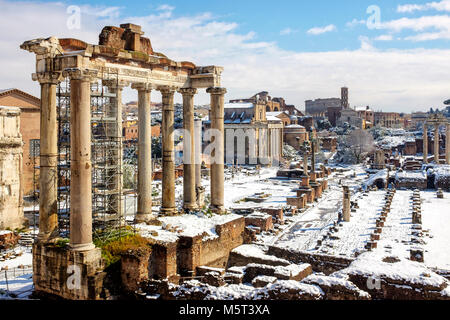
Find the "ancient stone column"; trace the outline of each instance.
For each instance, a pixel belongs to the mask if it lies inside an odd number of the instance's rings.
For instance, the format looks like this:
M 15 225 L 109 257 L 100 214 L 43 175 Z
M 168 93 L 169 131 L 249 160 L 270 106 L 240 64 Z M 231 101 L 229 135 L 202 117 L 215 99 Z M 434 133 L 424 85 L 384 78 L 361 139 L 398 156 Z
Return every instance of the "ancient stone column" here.
M 446 155 L 446 164 L 450 165 L 450 123 L 447 123 L 446 126 L 446 145 L 445 149 Z
M 70 198 L 70 246 L 73 251 L 87 251 L 95 248 L 92 239 L 92 186 L 91 182 L 92 178 L 91 149 L 91 118 L 90 83 L 94 81 L 97 74 L 97 70 L 86 70 L 74 69 L 64 73 L 70 77 L 71 94 L 70 95 L 70 121 L 71 137 L 70 141 L 71 151 L 71 160 L 70 167 L 71 175 Z
M 57 237 L 58 233 L 57 198 L 57 188 L 58 184 L 57 173 L 58 139 L 57 113 L 56 104 L 56 88 L 61 76 L 59 73 L 51 72 L 39 73 L 34 75 L 34 79 L 40 82 L 41 88 L 41 102 L 40 125 L 40 159 L 39 192 L 39 228 L 38 241 L 47 241 Z
M 305 150 L 303 153 L 303 175 L 309 177 L 308 168 L 308 152 Z
M 350 220 L 350 191 L 348 186 L 343 186 L 343 220 L 347 222 L 351 221 Z
M 436 164 L 439 164 L 439 124 L 436 124 L 435 126 L 434 143 L 434 157 Z
M 197 208 L 197 204 L 196 200 L 197 196 L 196 191 L 195 158 L 195 137 L 194 114 L 194 96 L 197 92 L 197 89 L 191 88 L 183 88 L 179 90 L 183 97 L 183 128 L 185 132 L 183 140 L 183 153 L 184 157 L 183 172 L 183 208 L 188 212 Z
M 211 208 L 213 212 L 220 213 L 225 213 L 224 202 L 224 96 L 226 92 L 226 88 L 219 88 L 215 87 L 213 88 L 208 88 L 207 91 L 211 96 L 211 129 L 215 130 L 215 134 L 213 143 L 215 143 L 215 147 L 210 157 L 215 160 L 211 164 L 211 173 L 210 177 L 211 185 Z
M 315 182 L 316 180 L 316 174 L 315 170 L 316 160 L 315 156 L 316 150 L 316 146 L 317 142 L 316 137 L 314 137 L 311 143 L 311 178 L 312 182 Z
M 162 95 L 162 151 L 163 155 L 162 174 L 162 200 L 161 213 L 165 215 L 172 215 L 176 212 L 175 203 L 175 174 L 174 151 L 174 94 L 177 88 L 171 87 L 161 87 L 160 91 Z
M 196 197 L 197 207 L 204 207 L 204 187 L 202 187 L 202 176 L 201 172 L 202 160 L 202 119 L 195 119 L 194 123 L 195 137 L 194 136 L 195 144 L 194 152 L 195 154 L 195 183 Z
M 122 100 L 122 92 L 124 87 L 128 85 L 128 83 L 123 83 L 116 80 L 112 80 L 108 81 L 104 81 L 104 85 L 108 87 L 109 92 L 116 95 L 114 98 L 111 98 L 111 104 L 107 106 L 106 115 L 109 118 L 115 119 L 115 122 L 107 123 L 106 128 L 106 135 L 112 142 L 111 146 L 115 149 L 109 151 L 112 152 L 111 163 L 107 163 L 112 167 L 108 175 L 113 177 L 111 183 L 108 187 L 115 192 L 112 196 L 111 202 L 112 212 L 121 216 L 123 213 L 123 196 L 122 192 L 123 186 L 123 137 Z
M 425 122 L 423 129 L 423 163 L 426 164 L 428 163 L 428 128 Z
M 138 205 L 136 217 L 136 222 L 140 223 L 150 221 L 154 219 L 154 216 L 152 212 L 152 156 L 151 145 L 152 141 L 151 130 L 151 91 L 153 88 L 151 84 L 147 83 L 141 83 L 139 84 L 133 84 L 132 88 L 138 90 L 138 172 Z

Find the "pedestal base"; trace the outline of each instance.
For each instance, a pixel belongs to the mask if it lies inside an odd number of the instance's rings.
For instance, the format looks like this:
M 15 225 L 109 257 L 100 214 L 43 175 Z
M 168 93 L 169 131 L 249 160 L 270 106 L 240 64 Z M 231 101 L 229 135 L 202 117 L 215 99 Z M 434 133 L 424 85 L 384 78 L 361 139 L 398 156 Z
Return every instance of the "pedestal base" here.
M 103 259 L 101 257 L 101 250 L 96 248 L 86 251 L 75 251 L 67 247 L 63 248 L 54 244 L 46 243 L 37 243 L 33 245 L 33 282 L 36 294 L 56 296 L 66 299 L 73 300 L 99 300 L 103 289 L 103 280 L 105 276 Z

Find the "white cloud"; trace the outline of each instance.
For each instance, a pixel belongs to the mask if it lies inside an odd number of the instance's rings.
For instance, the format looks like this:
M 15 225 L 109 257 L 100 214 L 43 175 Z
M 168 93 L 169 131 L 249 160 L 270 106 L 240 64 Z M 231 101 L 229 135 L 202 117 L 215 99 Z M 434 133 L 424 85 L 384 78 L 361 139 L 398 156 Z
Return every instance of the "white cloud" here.
M 439 2 L 431 2 L 423 4 L 410 4 L 400 5 L 397 7 L 397 11 L 401 13 L 411 13 L 415 11 L 425 11 L 430 10 L 445 11 L 450 12 L 450 0 L 443 0 Z
M 388 21 L 381 23 L 379 29 L 384 29 L 394 33 L 399 33 L 403 31 L 412 31 L 417 33 L 414 35 L 404 37 L 404 40 L 415 41 L 426 41 L 444 39 L 450 39 L 450 16 L 446 15 L 436 15 L 434 16 L 424 16 L 417 18 L 408 18 L 404 17 L 400 19 Z
M 313 35 L 318 35 L 333 31 L 334 31 L 337 29 L 335 25 L 331 24 L 324 27 L 315 27 L 308 30 L 307 33 Z
M 280 31 L 280 35 L 289 35 L 295 33 L 299 32 L 297 31 L 299 30 L 295 30 L 288 27 L 289 28 L 286 28 Z
M 161 11 L 172 11 L 176 8 L 175 7 L 167 4 L 163 4 L 163 5 L 158 6 L 156 10 Z
M 362 19 L 360 20 L 359 20 L 355 18 L 351 21 L 346 23 L 346 26 L 349 27 L 354 27 L 358 25 L 364 25 L 368 22 L 367 21 Z
M 374 38 L 375 41 L 391 41 L 393 40 L 393 36 L 391 35 L 381 35 L 379 36 Z
M 169 16 L 163 11 L 146 16 L 117 18 L 110 21 L 93 15 L 82 14 L 81 30 L 68 30 L 66 26 L 67 15 L 65 5 L 58 3 L 43 3 L 35 4 L 28 2 L 19 3 L 0 0 L 0 29 L 15 31 L 0 33 L 0 88 L 16 87 L 39 96 L 39 85 L 29 77 L 35 67 L 35 56 L 18 48 L 24 40 L 54 35 L 60 37 L 73 37 L 92 43 L 97 43 L 98 35 L 105 24 L 116 25 L 125 22 L 140 24 L 152 42 L 154 49 L 177 61 L 188 60 L 200 65 L 217 64 L 225 67 L 221 84 L 229 90 L 226 99 L 246 97 L 262 90 L 269 90 L 272 96 L 284 96 L 288 102 L 303 108 L 305 100 L 339 95 L 339 89 L 344 83 L 350 87 L 350 105 L 370 105 L 377 109 L 397 111 L 409 111 L 440 105 L 448 97 L 450 61 L 450 50 L 381 50 L 374 48 L 367 38 L 361 37 L 361 48 L 354 50 L 343 50 L 323 52 L 299 52 L 284 50 L 271 42 L 257 41 L 255 32 L 243 34 L 237 32 L 238 24 L 218 21 L 209 13 L 201 13 L 197 15 L 176 17 Z M 195 100 L 197 104 L 209 103 L 209 96 L 201 89 Z M 124 94 L 124 101 L 136 99 L 137 93 L 129 88 Z M 160 101 L 161 95 L 155 91 L 152 95 L 153 100 Z M 177 93 L 176 100 L 181 103 L 181 97 Z M 41 19 L 50 15 L 52 19 Z
M 403 18 L 389 21 L 381 23 L 379 29 L 386 29 L 390 30 L 394 32 L 399 32 L 404 30 L 423 31 L 427 29 L 446 30 L 450 29 L 450 16 L 446 15 L 438 15 L 434 16 L 424 16 L 417 18 Z

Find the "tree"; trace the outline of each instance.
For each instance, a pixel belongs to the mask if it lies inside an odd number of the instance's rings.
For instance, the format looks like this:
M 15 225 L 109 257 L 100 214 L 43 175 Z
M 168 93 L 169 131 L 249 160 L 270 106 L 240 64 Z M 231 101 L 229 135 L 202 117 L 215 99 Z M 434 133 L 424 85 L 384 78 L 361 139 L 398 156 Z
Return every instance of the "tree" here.
M 361 163 L 364 158 L 367 157 L 368 153 L 373 152 L 375 148 L 374 140 L 371 134 L 364 130 L 358 129 L 351 132 L 347 137 L 345 141 L 345 147 L 350 154 L 353 158 L 356 163 Z

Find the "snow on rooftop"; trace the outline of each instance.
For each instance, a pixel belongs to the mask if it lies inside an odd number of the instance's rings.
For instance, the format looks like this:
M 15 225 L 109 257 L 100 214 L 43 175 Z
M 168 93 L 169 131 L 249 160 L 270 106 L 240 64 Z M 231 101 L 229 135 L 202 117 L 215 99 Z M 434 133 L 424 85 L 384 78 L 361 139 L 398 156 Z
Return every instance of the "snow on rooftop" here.
M 254 106 L 254 104 L 252 103 L 225 103 L 224 106 L 225 109 L 242 109 L 253 108 Z

